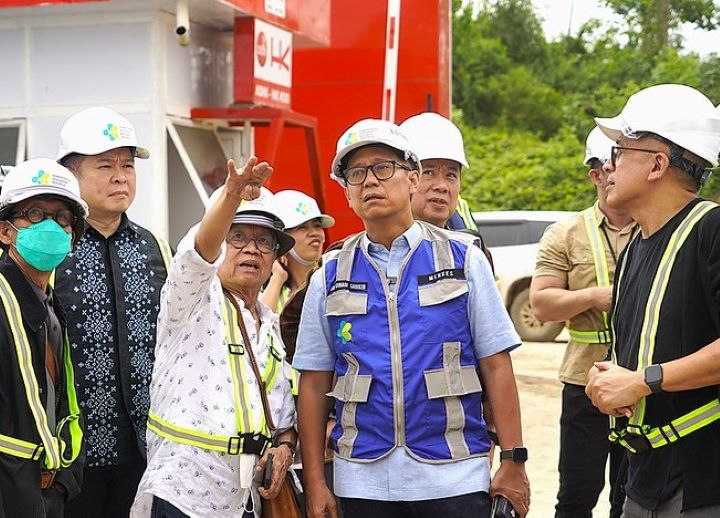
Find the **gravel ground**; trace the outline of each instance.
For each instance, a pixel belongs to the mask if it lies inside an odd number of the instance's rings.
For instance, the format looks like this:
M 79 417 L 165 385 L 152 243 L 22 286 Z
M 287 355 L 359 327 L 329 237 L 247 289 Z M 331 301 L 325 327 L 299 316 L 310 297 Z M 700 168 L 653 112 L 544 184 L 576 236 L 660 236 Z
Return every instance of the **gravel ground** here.
M 558 484 L 557 466 L 559 445 L 559 419 L 561 400 L 561 384 L 557 379 L 557 373 L 564 351 L 564 342 L 559 341 L 554 343 L 531 343 L 527 342 L 512 353 L 513 363 L 520 396 L 523 425 L 523 437 L 529 451 L 529 458 L 527 468 L 531 489 L 531 499 L 530 516 L 542 518 L 553 518 Z M 609 510 L 607 485 L 600 497 L 594 513 L 594 517 L 607 517 Z

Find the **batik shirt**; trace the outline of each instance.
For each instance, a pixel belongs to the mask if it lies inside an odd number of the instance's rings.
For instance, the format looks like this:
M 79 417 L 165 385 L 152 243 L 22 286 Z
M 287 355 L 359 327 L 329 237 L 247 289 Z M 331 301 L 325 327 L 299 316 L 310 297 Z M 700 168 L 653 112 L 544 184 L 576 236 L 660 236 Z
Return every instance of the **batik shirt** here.
M 166 270 L 158 242 L 151 232 L 130 221 L 124 214 L 120 226 L 114 234 L 106 239 L 90 225 L 74 250 L 56 270 L 55 290 L 67 313 L 68 330 L 79 402 L 85 421 L 86 463 L 88 467 L 118 465 L 140 454 L 144 456 L 146 423 L 149 406 L 149 386 L 152 373 L 160 292 L 166 277 Z

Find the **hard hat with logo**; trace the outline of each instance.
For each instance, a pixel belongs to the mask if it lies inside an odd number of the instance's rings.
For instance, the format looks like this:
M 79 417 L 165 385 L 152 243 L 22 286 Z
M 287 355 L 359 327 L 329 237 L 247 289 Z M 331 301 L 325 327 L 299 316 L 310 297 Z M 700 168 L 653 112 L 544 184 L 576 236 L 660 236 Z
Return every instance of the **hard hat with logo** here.
M 272 192 L 264 187 L 260 187 L 260 193 L 259 197 L 253 200 L 245 200 L 241 201 L 237 208 L 232 224 L 242 224 L 255 225 L 272 229 L 276 236 L 279 246 L 277 256 L 283 255 L 293 248 L 295 242 L 294 238 L 284 231 L 285 225 L 282 219 L 279 215 L 279 211 Z M 210 197 L 207 207 L 212 206 L 219 197 L 224 187 L 220 186 Z
M 57 157 L 58 161 L 73 153 L 90 156 L 100 154 L 110 150 L 125 147 L 132 148 L 136 157 L 144 159 L 149 158 L 149 151 L 144 147 L 138 145 L 134 127 L 126 118 L 113 110 L 106 107 L 91 107 L 74 114 L 66 121 L 61 129 Z
M 328 215 L 321 213 L 316 200 L 304 193 L 296 190 L 283 190 L 275 193 L 274 198 L 279 214 L 285 225 L 285 229 L 291 229 L 301 225 L 311 220 L 319 219 L 322 228 L 327 228 L 332 227 L 335 223 L 335 219 Z
M 345 186 L 344 171 L 349 154 L 359 148 L 370 145 L 384 145 L 398 151 L 404 159 L 412 163 L 417 170 L 421 170 L 419 160 L 412 144 L 396 124 L 388 121 L 377 119 L 362 119 L 347 129 L 337 141 L 336 153 L 331 166 L 331 177 Z
M 433 159 L 443 159 L 454 160 L 464 167 L 469 167 L 465 153 L 462 134 L 455 124 L 448 119 L 436 113 L 426 112 L 407 118 L 398 128 L 408 137 L 420 160 Z
M 77 220 L 73 228 L 76 241 L 82 234 L 85 227 L 85 219 L 88 215 L 88 207 L 85 201 L 81 198 L 79 183 L 73 174 L 67 169 L 53 160 L 46 158 L 37 158 L 20 163 L 9 172 L 5 178 L 0 191 L 0 219 L 7 219 L 15 205 L 24 200 L 38 196 L 52 196 L 67 200 Z
M 610 159 L 611 149 L 614 145 L 616 143 L 608 138 L 599 127 L 595 127 L 590 132 L 586 140 L 584 165 L 590 165 L 591 159 L 597 159 L 604 163 L 606 161 Z
M 660 84 L 643 89 L 631 96 L 620 114 L 612 118 L 595 118 L 597 125 L 611 140 L 615 141 L 622 136 L 637 138 L 644 133 L 653 133 L 692 153 L 705 160 L 714 166 L 718 166 L 718 155 L 720 151 L 720 116 L 714 105 L 704 94 L 689 86 L 677 84 Z

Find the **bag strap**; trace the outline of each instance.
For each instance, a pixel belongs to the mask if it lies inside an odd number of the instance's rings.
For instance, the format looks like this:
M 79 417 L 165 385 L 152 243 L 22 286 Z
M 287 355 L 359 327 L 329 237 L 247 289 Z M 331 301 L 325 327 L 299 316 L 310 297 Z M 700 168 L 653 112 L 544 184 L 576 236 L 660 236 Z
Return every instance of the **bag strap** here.
M 261 376 L 244 321 L 241 310 L 234 296 L 228 290 L 223 289 L 226 296 L 235 309 L 237 314 L 238 325 L 240 329 L 247 353 L 250 360 L 252 370 L 260 389 L 260 394 L 266 421 L 268 428 L 272 433 L 276 428 L 272 419 L 272 415 L 266 393 L 266 385 Z

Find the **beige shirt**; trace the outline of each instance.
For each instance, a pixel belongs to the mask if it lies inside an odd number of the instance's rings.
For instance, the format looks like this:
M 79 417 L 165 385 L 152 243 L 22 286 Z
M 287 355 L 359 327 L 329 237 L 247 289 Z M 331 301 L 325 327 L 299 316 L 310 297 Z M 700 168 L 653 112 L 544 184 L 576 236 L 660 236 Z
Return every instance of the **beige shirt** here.
M 578 213 L 547 228 L 540 243 L 534 277 L 551 276 L 562 280 L 569 291 L 597 286 L 596 272 L 589 239 L 582 214 Z M 568 343 L 559 373 L 559 381 L 584 386 L 587 382 L 587 374 L 594 362 L 604 360 L 608 354 L 609 344 L 589 344 L 576 342 L 571 339 Z M 616 264 L 611 251 L 607 246 L 608 239 L 617 258 L 635 232 L 636 225 L 634 222 L 619 230 L 609 223 L 596 202 L 594 206 L 606 257 L 611 283 L 613 278 Z M 605 329 L 601 310 L 591 309 L 574 317 L 566 323 L 569 328 L 580 331 L 593 331 Z M 603 228 L 607 234 L 607 241 L 602 233 Z

